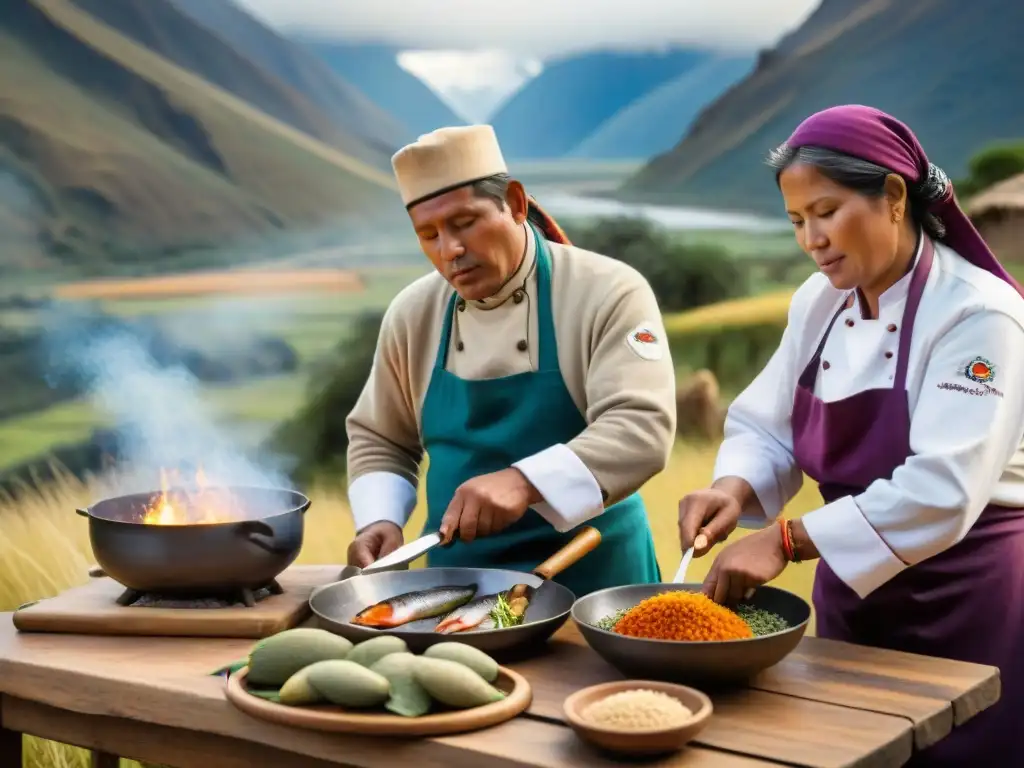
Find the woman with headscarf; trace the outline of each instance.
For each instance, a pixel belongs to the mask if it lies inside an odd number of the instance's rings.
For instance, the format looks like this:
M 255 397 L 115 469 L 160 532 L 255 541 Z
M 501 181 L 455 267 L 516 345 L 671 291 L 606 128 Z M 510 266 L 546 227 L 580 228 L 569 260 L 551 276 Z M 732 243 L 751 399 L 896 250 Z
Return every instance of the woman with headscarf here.
M 782 342 L 764 369 L 730 407 L 711 487 L 688 495 L 679 504 L 680 543 L 700 556 L 739 525 L 764 528 L 721 549 L 706 578 L 703 591 L 718 602 L 734 602 L 778 576 L 790 562 L 818 559 L 813 595 L 819 637 L 997 666 L 1001 670 L 1002 700 L 914 759 L 920 766 L 1024 765 L 1017 740 L 1024 713 L 1024 301 L 1020 285 L 1001 266 L 957 204 L 949 178 L 931 163 L 911 129 L 888 114 L 863 106 L 840 106 L 811 115 L 770 158 L 798 243 L 820 269 L 794 293 Z M 817 482 L 826 505 L 797 519 L 782 519 L 781 510 L 800 488 L 805 474 Z

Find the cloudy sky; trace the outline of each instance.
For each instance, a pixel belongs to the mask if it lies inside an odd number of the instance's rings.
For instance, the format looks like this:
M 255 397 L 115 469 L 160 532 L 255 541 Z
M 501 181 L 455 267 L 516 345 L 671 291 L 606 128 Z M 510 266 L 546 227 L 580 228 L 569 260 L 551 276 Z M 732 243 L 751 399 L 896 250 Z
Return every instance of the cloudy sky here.
M 517 0 L 508 3 L 497 0 L 235 0 L 259 18 L 279 30 L 356 41 L 389 42 L 411 50 L 401 62 L 449 98 L 483 112 L 526 78 L 538 73 L 543 59 L 561 54 L 603 48 L 655 48 L 672 44 L 693 44 L 729 50 L 752 50 L 769 45 L 804 19 L 821 0 Z

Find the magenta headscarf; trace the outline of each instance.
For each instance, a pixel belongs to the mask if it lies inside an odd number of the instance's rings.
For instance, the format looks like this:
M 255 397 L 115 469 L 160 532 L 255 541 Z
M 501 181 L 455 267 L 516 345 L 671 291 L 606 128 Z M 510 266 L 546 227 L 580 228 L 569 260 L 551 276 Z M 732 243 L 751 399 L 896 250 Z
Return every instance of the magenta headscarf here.
M 901 175 L 911 184 L 921 183 L 931 178 L 945 184 L 945 194 L 929 205 L 929 211 L 941 220 L 947 230 L 943 242 L 973 264 L 995 275 L 1011 285 L 1024 297 L 1024 290 L 999 262 L 956 201 L 952 184 L 940 168 L 930 163 L 916 136 L 904 123 L 877 109 L 860 105 L 845 105 L 827 109 L 814 114 L 802 122 L 786 142 L 793 149 L 805 146 L 815 146 L 843 153 L 886 167 Z

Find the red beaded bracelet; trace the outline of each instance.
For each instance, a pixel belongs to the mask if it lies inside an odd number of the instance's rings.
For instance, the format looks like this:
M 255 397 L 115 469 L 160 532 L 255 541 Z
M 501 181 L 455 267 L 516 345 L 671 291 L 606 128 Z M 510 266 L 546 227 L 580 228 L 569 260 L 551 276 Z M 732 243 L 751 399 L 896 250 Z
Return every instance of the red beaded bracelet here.
M 790 562 L 799 562 L 795 552 L 792 539 L 792 534 L 791 521 L 780 517 L 779 522 L 782 537 L 782 541 L 785 557 Z

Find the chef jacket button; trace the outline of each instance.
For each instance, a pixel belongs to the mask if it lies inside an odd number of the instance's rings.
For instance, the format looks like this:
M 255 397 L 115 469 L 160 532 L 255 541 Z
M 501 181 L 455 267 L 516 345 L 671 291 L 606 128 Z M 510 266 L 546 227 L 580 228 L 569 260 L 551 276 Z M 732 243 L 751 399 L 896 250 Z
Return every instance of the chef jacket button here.
M 524 298 L 524 291 L 521 289 L 517 289 L 513 294 L 513 299 L 514 303 L 518 304 L 522 302 Z
M 830 368 L 830 363 L 827 361 L 823 361 L 822 364 L 822 368 L 826 370 Z
M 461 312 L 466 310 L 466 303 L 465 301 L 460 299 L 457 303 L 457 310 Z
M 522 352 L 527 350 L 528 346 L 527 341 L 522 339 L 517 342 L 517 349 Z
M 886 329 L 890 332 L 894 332 L 897 330 L 897 326 L 894 324 L 889 324 Z
M 889 351 L 885 352 L 885 356 L 888 360 L 889 359 L 893 357 L 893 352 Z
M 462 341 L 458 341 L 456 344 L 456 350 L 460 352 L 464 350 L 464 345 Z
M 845 322 L 848 327 L 853 327 L 854 323 L 853 319 L 848 318 Z

